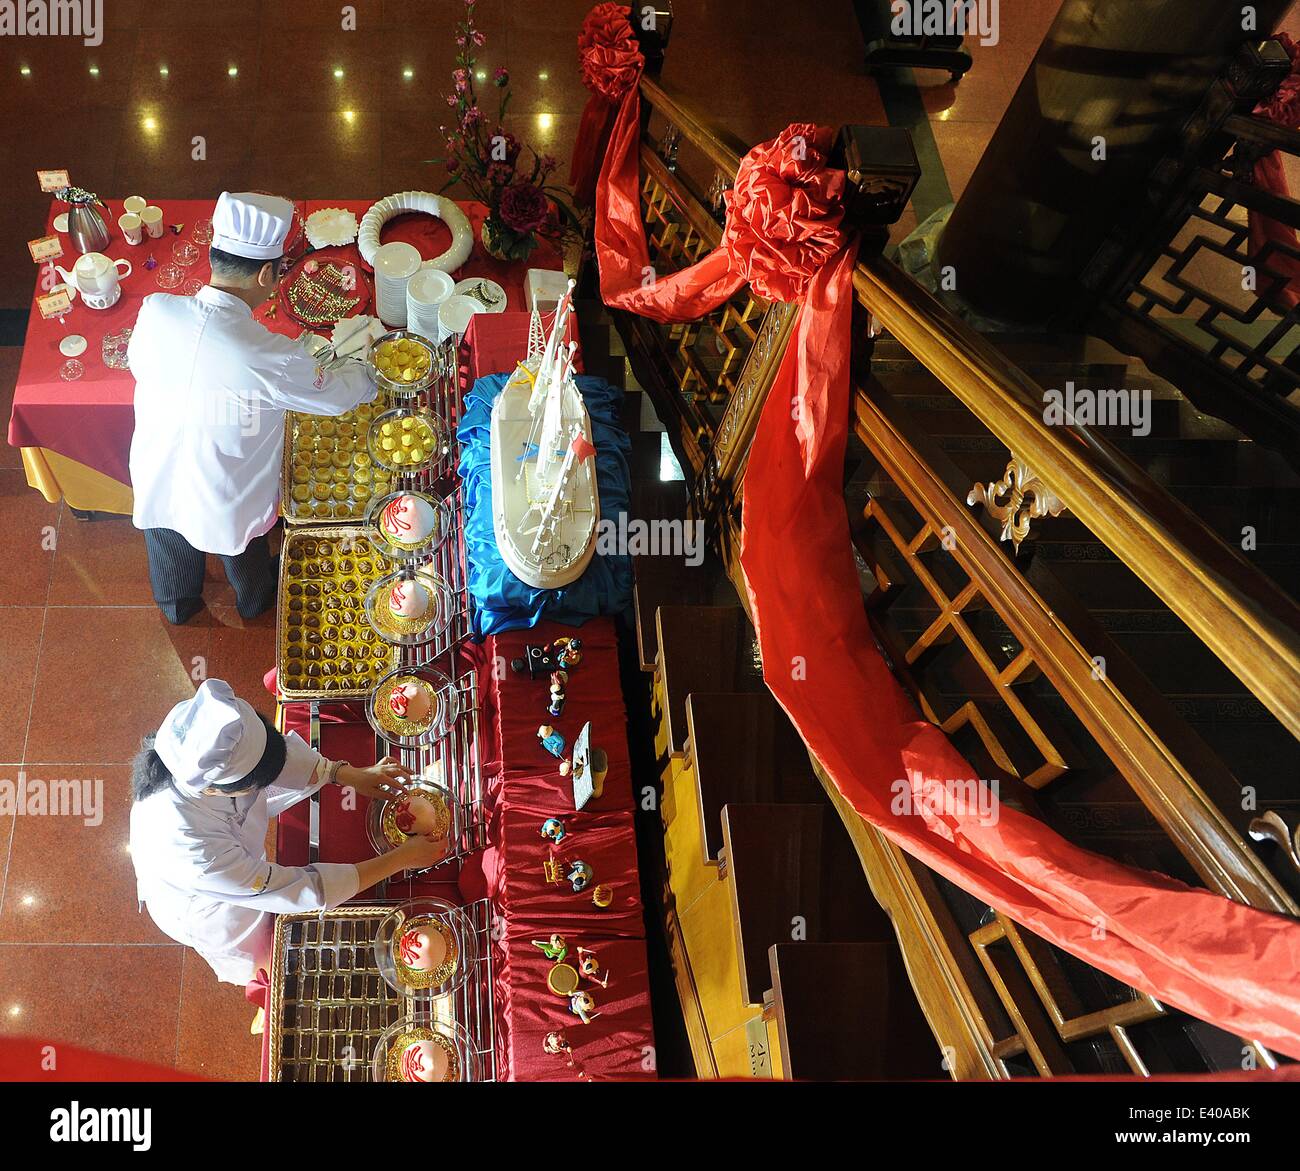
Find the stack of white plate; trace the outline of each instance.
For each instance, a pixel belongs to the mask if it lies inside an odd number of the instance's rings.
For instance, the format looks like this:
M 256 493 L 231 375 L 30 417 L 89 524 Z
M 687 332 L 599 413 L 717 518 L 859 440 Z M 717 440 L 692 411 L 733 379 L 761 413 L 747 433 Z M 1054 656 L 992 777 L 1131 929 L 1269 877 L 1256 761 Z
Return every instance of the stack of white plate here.
M 482 302 L 472 297 L 458 294 L 454 294 L 443 301 L 438 308 L 438 319 L 440 327 L 440 341 L 451 337 L 458 345 L 472 316 L 485 310 Z
M 405 242 L 393 241 L 380 247 L 374 257 L 374 271 L 377 313 L 381 320 L 390 327 L 405 328 L 407 324 L 407 285 L 410 278 L 420 269 L 421 259 L 419 251 L 413 246 Z
M 409 280 L 406 293 L 407 303 L 407 329 L 435 341 L 442 341 L 438 320 L 439 306 L 453 293 L 454 281 L 446 272 L 422 266 Z

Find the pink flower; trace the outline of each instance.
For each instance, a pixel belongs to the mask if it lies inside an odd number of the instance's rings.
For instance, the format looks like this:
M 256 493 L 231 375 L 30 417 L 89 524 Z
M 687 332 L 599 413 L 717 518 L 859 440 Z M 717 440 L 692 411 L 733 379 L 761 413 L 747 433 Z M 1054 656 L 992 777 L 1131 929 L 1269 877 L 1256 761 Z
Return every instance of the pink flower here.
M 546 225 L 550 218 L 550 205 L 544 193 L 535 185 L 528 183 L 517 183 L 502 189 L 498 207 L 499 215 L 507 227 L 520 234 L 535 232 Z
M 494 71 L 493 78 L 493 83 L 499 88 L 505 88 L 509 83 L 509 75 L 508 70 L 504 67 L 499 67 Z

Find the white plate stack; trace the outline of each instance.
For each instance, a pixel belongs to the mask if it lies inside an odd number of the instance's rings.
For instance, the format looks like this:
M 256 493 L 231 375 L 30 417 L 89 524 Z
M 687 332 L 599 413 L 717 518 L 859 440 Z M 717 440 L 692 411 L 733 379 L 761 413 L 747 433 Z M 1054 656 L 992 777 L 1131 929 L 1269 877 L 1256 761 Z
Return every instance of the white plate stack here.
M 435 341 L 442 341 L 439 325 L 439 306 L 453 293 L 454 281 L 447 273 L 430 267 L 422 267 L 409 279 L 406 292 L 407 304 L 407 329 Z
M 412 244 L 395 241 L 381 246 L 375 254 L 374 271 L 377 313 L 381 320 L 390 327 L 403 328 L 407 327 L 407 286 L 410 279 L 421 267 L 420 252 Z

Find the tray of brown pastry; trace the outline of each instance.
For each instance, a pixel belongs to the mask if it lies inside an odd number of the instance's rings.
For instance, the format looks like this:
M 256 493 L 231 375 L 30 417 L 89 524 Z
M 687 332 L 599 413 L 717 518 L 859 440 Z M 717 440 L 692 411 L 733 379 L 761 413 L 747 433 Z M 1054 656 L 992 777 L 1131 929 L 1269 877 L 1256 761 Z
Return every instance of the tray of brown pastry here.
M 280 563 L 277 666 L 279 691 L 285 699 L 358 698 L 370 695 L 378 683 L 398 665 L 401 650 L 378 636 L 367 617 L 363 600 L 374 578 L 391 572 L 392 566 L 360 527 L 321 526 L 289 530 L 285 538 Z
M 389 468 L 375 464 L 367 448 L 371 422 L 387 408 L 384 402 L 362 404 L 343 415 L 332 417 L 287 413 L 282 478 L 282 512 L 287 523 L 295 525 L 361 520 L 373 498 L 387 495 L 393 488 L 393 473 Z

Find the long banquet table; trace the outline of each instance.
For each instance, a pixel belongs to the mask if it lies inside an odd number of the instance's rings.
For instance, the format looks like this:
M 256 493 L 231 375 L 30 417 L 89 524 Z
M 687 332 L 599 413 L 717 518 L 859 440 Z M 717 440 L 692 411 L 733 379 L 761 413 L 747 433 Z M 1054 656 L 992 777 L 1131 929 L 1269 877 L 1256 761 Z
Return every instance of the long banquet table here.
M 212 216 L 214 200 L 158 200 L 168 229 L 161 238 L 133 246 L 125 243 L 115 225 L 123 210 L 121 199 L 107 199 L 104 215 L 111 236 L 106 255 L 131 261 L 134 271 L 122 281 L 123 296 L 110 310 L 89 310 L 78 300 L 63 321 L 42 318 L 33 307 L 27 328 L 8 433 L 9 444 L 20 448 L 28 482 L 53 503 L 61 498 L 78 510 L 129 514 L 133 508 L 127 459 L 134 427 L 133 399 L 134 383 L 128 371 L 108 368 L 100 358 L 103 338 L 133 326 L 144 297 L 159 290 L 155 273 L 144 266 L 151 255 L 161 266 L 171 262 L 174 244 L 190 240 L 195 222 Z M 510 310 L 522 311 L 526 268 L 561 269 L 563 261 L 549 244 L 541 244 L 526 264 L 501 262 L 487 255 L 477 241 L 486 210 L 473 201 L 461 203 L 474 229 L 476 243 L 470 258 L 456 274 L 457 279 L 475 276 L 492 278 L 505 289 Z M 450 232 L 440 221 L 430 216 L 408 215 L 396 217 L 383 227 L 382 241 L 404 240 L 416 245 L 424 257 L 438 256 L 450 243 Z M 65 359 L 58 344 L 68 334 L 84 335 L 88 346 L 79 359 L 86 370 L 78 380 L 65 382 L 58 373 Z M 282 311 L 265 306 L 256 315 L 268 329 L 294 337 L 305 328 Z M 297 204 L 304 217 L 321 208 L 342 207 L 362 216 L 371 205 L 371 200 L 302 200 Z M 206 282 L 210 276 L 206 248 L 199 247 L 200 259 L 186 271 L 186 278 Z M 67 234 L 61 236 L 66 255 L 55 262 L 67 269 L 76 256 Z M 54 235 L 54 220 L 64 205 L 52 202 L 43 234 Z M 180 225 L 180 234 L 172 234 L 169 225 Z M 465 371 L 468 379 L 481 371 Z

